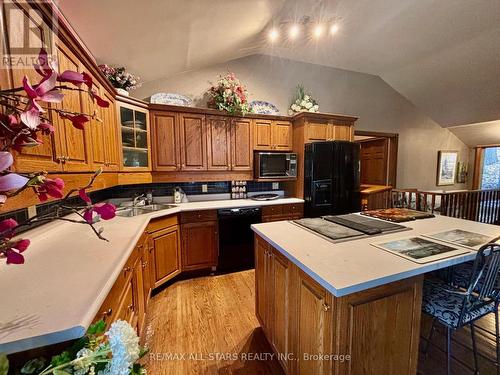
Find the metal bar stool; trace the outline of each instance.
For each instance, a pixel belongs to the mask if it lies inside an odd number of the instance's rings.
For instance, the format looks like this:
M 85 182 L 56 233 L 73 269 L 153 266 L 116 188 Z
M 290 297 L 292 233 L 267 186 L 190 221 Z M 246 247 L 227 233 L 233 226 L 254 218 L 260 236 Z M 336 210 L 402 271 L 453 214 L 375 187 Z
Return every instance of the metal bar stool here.
M 422 310 L 433 317 L 432 329 L 427 342 L 426 352 L 432 338 L 436 320 L 447 328 L 447 373 L 451 375 L 451 332 L 466 325 L 470 325 L 476 375 L 478 371 L 477 351 L 475 337 L 474 321 L 481 318 L 490 313 L 495 313 L 496 336 L 497 374 L 499 374 L 499 366 L 500 354 L 498 308 L 500 300 L 500 287 L 497 276 L 500 269 L 500 244 L 490 242 L 479 249 L 472 267 L 467 285 L 461 287 L 438 279 L 428 279 L 424 280 Z

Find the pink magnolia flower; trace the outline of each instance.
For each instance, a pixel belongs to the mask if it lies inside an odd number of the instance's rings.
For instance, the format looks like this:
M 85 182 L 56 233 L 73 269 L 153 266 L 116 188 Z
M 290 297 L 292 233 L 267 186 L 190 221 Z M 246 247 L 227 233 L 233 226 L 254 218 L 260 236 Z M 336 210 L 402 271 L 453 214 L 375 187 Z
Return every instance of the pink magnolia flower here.
M 76 115 L 64 114 L 60 114 L 60 117 L 71 121 L 73 126 L 78 129 L 83 130 L 84 128 L 84 124 L 88 122 L 90 119 L 87 115 L 81 114 Z
M 46 177 L 42 177 L 40 185 L 35 187 L 35 191 L 40 201 L 43 202 L 47 201 L 49 197 L 59 198 L 63 198 L 63 190 L 65 185 L 63 180 L 60 178 L 51 179 Z
M 6 151 L 0 151 L 0 173 L 5 173 L 2 175 L 0 175 L 0 192 L 7 192 L 12 190 L 19 189 L 26 185 L 29 180 L 25 177 L 7 171 L 13 163 L 13 158 L 12 154 Z M 4 194 L 0 194 L 0 203 L 4 203 L 8 197 Z
M 18 225 L 17 221 L 13 219 L 7 219 L 0 222 L 0 235 L 1 237 L 9 239 L 13 237 L 14 232 L 13 231 Z
M 94 213 L 96 213 L 100 218 L 104 220 L 108 220 L 113 219 L 116 215 L 116 208 L 113 204 L 107 203 L 99 203 L 92 205 L 91 199 L 86 193 L 85 189 L 80 189 L 79 194 L 80 198 L 86 202 L 88 206 L 84 211 L 83 216 L 87 223 L 92 224 L 94 220 Z
M 53 71 L 50 75 L 45 76 L 38 85 L 33 86 L 31 85 L 27 76 L 24 76 L 23 81 L 23 87 L 27 95 L 31 99 L 31 103 L 41 111 L 43 110 L 36 101 L 38 100 L 46 102 L 56 103 L 60 103 L 63 99 L 64 95 L 59 91 L 55 89 L 57 81 L 57 72 Z
M 20 253 L 22 253 L 28 248 L 30 244 L 30 240 L 26 239 L 22 239 L 17 241 L 10 244 L 10 248 L 3 251 L 7 259 L 6 264 L 24 264 L 24 256 Z

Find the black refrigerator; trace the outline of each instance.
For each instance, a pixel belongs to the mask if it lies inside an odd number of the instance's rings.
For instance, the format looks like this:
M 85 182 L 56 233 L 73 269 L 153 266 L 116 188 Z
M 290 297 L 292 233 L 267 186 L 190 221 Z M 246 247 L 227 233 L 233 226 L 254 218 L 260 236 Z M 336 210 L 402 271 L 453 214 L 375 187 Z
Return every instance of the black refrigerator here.
M 360 145 L 352 142 L 344 141 L 329 141 L 327 142 L 315 142 L 305 145 L 304 176 L 304 196 L 305 202 L 304 211 L 305 217 L 316 217 L 331 214 L 343 214 L 361 211 L 360 184 Z

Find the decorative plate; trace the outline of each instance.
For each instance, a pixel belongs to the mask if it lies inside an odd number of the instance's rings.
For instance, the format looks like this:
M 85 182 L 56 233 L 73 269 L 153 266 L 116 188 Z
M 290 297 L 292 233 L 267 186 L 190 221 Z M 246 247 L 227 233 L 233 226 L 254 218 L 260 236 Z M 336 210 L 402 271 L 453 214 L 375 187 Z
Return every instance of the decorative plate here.
M 250 102 L 250 107 L 253 113 L 262 114 L 275 115 L 279 114 L 279 110 L 274 104 L 264 101 L 254 101 Z
M 187 106 L 189 107 L 193 105 L 192 99 L 186 96 L 180 94 L 170 93 L 156 93 L 151 96 L 150 102 L 156 104 L 165 104 L 172 105 Z

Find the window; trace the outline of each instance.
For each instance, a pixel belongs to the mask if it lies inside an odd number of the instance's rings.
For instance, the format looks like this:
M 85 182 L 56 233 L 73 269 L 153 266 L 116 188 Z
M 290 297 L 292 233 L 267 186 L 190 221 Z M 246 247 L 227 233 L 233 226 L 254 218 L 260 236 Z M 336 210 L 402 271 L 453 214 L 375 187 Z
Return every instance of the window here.
M 492 147 L 484 148 L 481 170 L 481 189 L 500 189 L 500 146 L 498 147 Z

